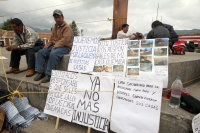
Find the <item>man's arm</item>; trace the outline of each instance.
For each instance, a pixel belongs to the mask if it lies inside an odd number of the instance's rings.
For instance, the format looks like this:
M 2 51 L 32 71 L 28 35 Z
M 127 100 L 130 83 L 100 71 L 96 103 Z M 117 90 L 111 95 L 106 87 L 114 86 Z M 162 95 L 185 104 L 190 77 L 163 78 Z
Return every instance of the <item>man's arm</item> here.
M 63 31 L 63 36 L 59 41 L 55 43 L 54 48 L 54 49 L 57 48 L 65 46 L 68 44 L 69 44 L 69 43 L 72 38 L 72 33 L 73 35 L 72 29 L 69 28 L 71 27 L 66 27 Z
M 151 38 L 153 34 L 153 30 L 152 30 L 147 34 L 147 38 L 145 39 L 153 39 Z

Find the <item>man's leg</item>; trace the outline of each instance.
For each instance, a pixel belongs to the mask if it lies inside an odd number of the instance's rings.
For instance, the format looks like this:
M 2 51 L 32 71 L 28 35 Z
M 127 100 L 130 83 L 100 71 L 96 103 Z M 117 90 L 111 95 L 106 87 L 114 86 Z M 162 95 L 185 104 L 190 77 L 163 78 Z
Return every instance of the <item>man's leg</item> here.
M 28 69 L 34 69 L 35 67 L 35 53 L 39 51 L 41 49 L 43 49 L 43 46 L 35 46 L 32 48 L 27 50 L 26 55 L 28 67 Z
M 43 80 L 42 82 L 45 83 L 50 81 L 50 78 L 52 70 L 55 70 L 59 61 L 61 60 L 64 55 L 69 53 L 69 50 L 65 47 L 61 47 L 63 48 L 58 48 L 54 50 L 52 50 L 49 56 L 48 64 L 47 65 L 46 76 Z
M 38 75 L 33 79 L 36 81 L 37 81 L 41 80 L 44 76 L 44 67 L 46 59 L 47 58 L 48 58 L 52 48 L 54 47 L 52 46 L 50 46 L 50 47 L 46 49 L 42 49 L 38 51 L 35 65 L 35 71 L 39 72 L 38 73 Z
M 10 64 L 11 69 L 5 72 L 8 73 L 6 74 L 12 73 L 16 71 L 19 71 L 19 67 L 21 58 L 21 55 L 24 55 L 26 51 L 27 50 L 13 50 L 12 52 L 11 50 Z
M 32 48 L 27 50 L 26 55 L 27 62 L 28 66 L 28 70 L 26 76 L 26 77 L 30 77 L 34 75 L 35 71 L 35 53 L 39 51 L 39 50 L 43 48 L 43 46 L 35 46 Z

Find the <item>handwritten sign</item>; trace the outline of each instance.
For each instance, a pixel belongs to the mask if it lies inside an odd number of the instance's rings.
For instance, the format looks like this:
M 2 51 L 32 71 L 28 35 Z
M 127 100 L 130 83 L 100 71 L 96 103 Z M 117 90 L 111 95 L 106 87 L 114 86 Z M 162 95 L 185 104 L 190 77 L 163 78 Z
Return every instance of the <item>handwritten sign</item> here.
M 93 74 L 101 76 L 108 76 L 121 77 L 125 77 L 126 65 L 127 47 L 127 40 L 119 39 L 121 40 L 112 40 L 100 41 L 98 49 L 97 56 L 94 68 L 94 72 Z
M 74 37 L 74 40 L 72 49 L 68 66 L 68 70 L 71 71 L 86 73 L 89 73 L 93 71 L 93 69 L 95 61 L 97 49 L 98 48 L 99 38 L 95 37 Z
M 161 100 L 163 84 L 162 82 L 146 81 L 137 81 L 126 79 L 117 79 L 115 83 L 115 87 L 113 105 L 112 109 L 111 126 L 111 130 L 115 132 L 124 133 L 131 133 L 129 132 L 138 133 L 158 133 L 159 127 L 160 116 Z
M 58 117 L 71 122 L 72 117 L 73 113 L 73 110 L 75 106 L 76 95 L 77 85 L 78 80 L 77 77 L 77 73 L 62 71 L 53 70 L 52 72 L 49 89 L 48 94 L 46 101 L 46 104 L 44 109 L 44 113 L 54 116 Z
M 78 78 L 79 83 L 78 84 L 77 88 L 78 90 L 76 98 L 75 107 L 72 122 L 82 125 L 90 127 L 103 132 L 108 132 L 110 115 L 112 100 L 112 93 L 114 84 L 114 80 L 102 77 L 91 76 L 87 75 L 79 75 Z
M 192 125 L 193 133 L 200 133 L 200 114 L 199 114 L 195 116 L 192 121 Z

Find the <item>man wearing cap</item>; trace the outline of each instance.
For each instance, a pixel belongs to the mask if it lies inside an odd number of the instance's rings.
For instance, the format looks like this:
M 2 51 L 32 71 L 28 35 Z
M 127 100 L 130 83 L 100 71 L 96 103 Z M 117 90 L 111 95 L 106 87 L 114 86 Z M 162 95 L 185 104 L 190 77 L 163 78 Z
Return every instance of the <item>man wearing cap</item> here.
M 58 63 L 62 58 L 64 55 L 69 53 L 72 47 L 73 40 L 72 38 L 73 32 L 70 26 L 64 21 L 64 17 L 62 11 L 57 9 L 53 11 L 53 16 L 56 23 L 52 29 L 52 32 L 50 40 L 44 47 L 44 48 L 38 51 L 38 53 L 36 61 L 35 69 L 38 73 L 38 75 L 33 79 L 36 81 L 38 81 L 42 79 L 42 83 L 46 83 L 50 81 L 51 73 L 52 70 L 55 70 Z M 46 71 L 44 72 L 45 68 L 44 70 L 45 61 L 48 57 L 49 58 Z M 46 77 L 45 75 L 46 72 Z
M 7 51 L 11 51 L 10 67 L 11 67 L 10 69 L 6 71 L 7 74 L 20 72 L 19 66 L 20 64 L 21 55 L 26 55 L 26 59 L 28 67 L 28 70 L 26 74 L 26 77 L 30 77 L 34 75 L 35 73 L 35 57 L 34 53 L 38 51 L 43 48 L 44 44 L 37 33 L 32 29 L 24 25 L 22 21 L 20 19 L 16 18 L 15 18 L 11 20 L 11 26 L 15 33 L 14 32 L 14 37 L 11 45 L 6 45 L 5 47 Z

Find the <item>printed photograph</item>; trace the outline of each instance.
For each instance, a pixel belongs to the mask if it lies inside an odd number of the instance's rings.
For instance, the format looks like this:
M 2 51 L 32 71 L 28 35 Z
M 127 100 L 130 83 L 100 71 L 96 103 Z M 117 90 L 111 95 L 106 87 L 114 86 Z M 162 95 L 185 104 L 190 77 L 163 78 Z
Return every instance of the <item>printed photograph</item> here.
M 140 51 L 140 55 L 152 55 L 152 48 L 141 48 Z
M 139 75 L 139 68 L 128 68 L 127 76 L 128 75 Z
M 151 39 L 147 39 L 145 40 L 141 40 L 141 46 L 142 48 L 146 48 L 153 47 L 153 41 L 155 40 Z
M 113 72 L 123 72 L 124 68 L 124 65 L 114 65 L 113 68 Z
M 138 49 L 128 49 L 127 52 L 128 57 L 129 56 L 134 57 L 138 56 Z
M 157 47 L 168 46 L 169 42 L 169 39 L 167 38 L 159 38 L 155 39 L 155 47 Z
M 164 58 L 154 58 L 154 65 L 157 66 L 164 66 L 168 65 L 168 61 L 167 57 L 162 57 Z
M 102 66 L 94 66 L 93 72 L 102 72 Z
M 139 64 L 139 59 L 137 58 L 133 59 L 128 59 L 127 64 L 127 66 L 138 66 Z
M 148 63 L 141 63 L 140 66 L 140 71 L 147 72 L 152 72 L 152 64 Z
M 135 40 L 129 40 L 128 43 L 128 48 L 139 48 L 139 42 L 141 41 Z
M 155 48 L 154 51 L 154 55 L 157 56 L 167 56 L 168 52 L 167 48 Z
M 152 56 L 140 56 L 140 63 L 152 63 Z
M 103 72 L 112 72 L 112 65 L 103 65 L 102 73 Z

